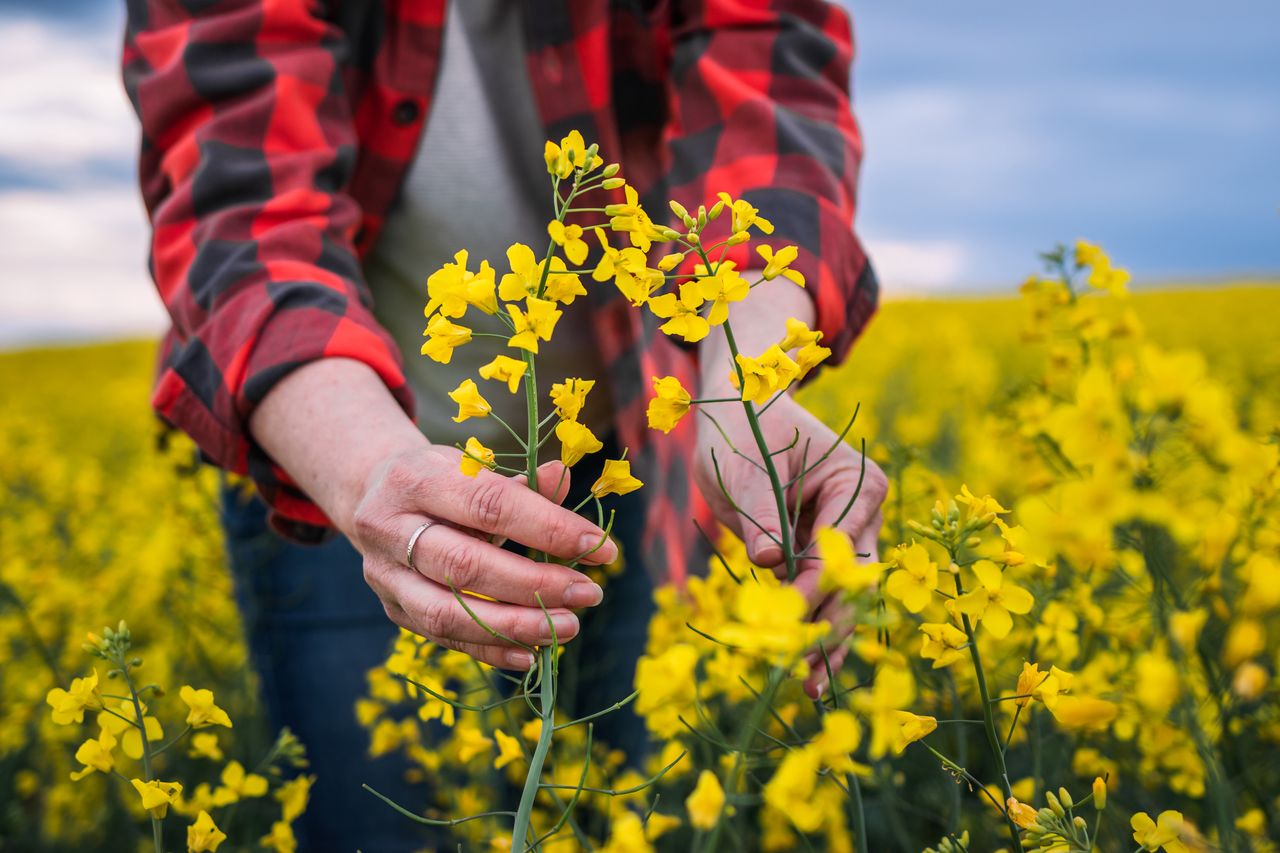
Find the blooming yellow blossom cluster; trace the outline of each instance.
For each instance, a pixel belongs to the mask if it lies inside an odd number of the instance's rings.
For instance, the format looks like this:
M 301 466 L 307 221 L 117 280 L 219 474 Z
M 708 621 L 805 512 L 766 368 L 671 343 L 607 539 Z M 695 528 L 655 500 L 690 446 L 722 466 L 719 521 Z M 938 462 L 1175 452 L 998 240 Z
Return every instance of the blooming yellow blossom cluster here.
M 83 649 L 106 667 L 106 682 L 95 665 L 88 675 L 72 679 L 68 688 L 50 688 L 45 698 L 53 725 L 78 727 L 90 712 L 98 730 L 75 750 L 75 760 L 83 766 L 69 776 L 77 783 L 96 773 L 128 783 L 135 795 L 134 810 L 150 821 L 152 844 L 157 853 L 165 851 L 165 822 L 172 811 L 191 819 L 186 828 L 186 849 L 191 853 L 215 852 L 228 837 L 213 817 L 230 813 L 226 807 L 267 796 L 272 784 L 259 770 L 279 777 L 282 767 L 305 767 L 304 747 L 286 730 L 253 772 L 234 759 L 223 765 L 216 788 L 204 781 L 194 787 L 162 778 L 171 774 L 170 751 L 190 738 L 187 757 L 218 763 L 225 757 L 214 729 L 234 727 L 228 712 L 217 704 L 212 690 L 183 685 L 177 695 L 186 712 L 183 728 L 167 737 L 162 721 L 151 710 L 166 694 L 157 684 L 139 682 L 142 661 L 133 648 L 132 633 L 123 620 L 115 629 L 107 628 L 100 634 L 89 634 Z M 279 816 L 258 843 L 279 853 L 292 853 L 297 847 L 291 825 L 305 810 L 313 777 L 298 776 L 276 786 L 275 798 L 282 804 Z
M 809 700 L 792 677 L 809 671 L 828 631 L 772 572 L 751 566 L 740 542 L 723 540 L 707 574 L 659 591 L 647 650 L 638 667 L 634 703 L 655 743 L 648 771 L 659 776 L 642 800 L 684 806 L 644 820 L 645 805 L 621 810 L 601 838 L 603 850 L 731 849 L 731 839 L 750 837 L 760 849 L 1111 850 L 1274 849 L 1280 776 L 1256 751 L 1276 748 L 1280 594 L 1277 461 L 1274 399 L 1241 399 L 1244 386 L 1218 381 L 1203 356 L 1164 349 L 1149 337 L 1124 273 L 1097 246 L 1050 252 L 1051 274 L 1024 285 L 1025 332 L 1000 338 L 998 351 L 943 331 L 940 358 L 909 358 L 900 348 L 938 345 L 903 335 L 895 364 L 872 364 L 877 386 L 867 390 L 866 413 L 881 435 L 873 451 L 891 476 L 886 546 L 878 563 L 856 555 L 850 541 L 832 529 L 814 532 L 823 593 L 844 599 L 858 615 L 849 655 L 819 703 Z M 731 268 L 703 288 L 696 265 L 656 312 L 677 338 L 699 333 L 737 289 Z M 682 259 L 644 268 L 623 249 L 610 258 L 630 300 L 649 306 Z M 741 360 L 744 397 L 761 406 L 798 374 L 775 354 Z M 658 377 L 648 410 L 652 428 L 671 430 L 698 402 L 674 377 Z M 850 398 L 845 374 L 820 378 L 801 398 L 836 422 Z M 795 327 L 777 347 L 798 366 L 810 331 Z M 487 734 L 489 761 L 501 759 L 496 736 Z M 893 383 L 887 369 L 923 371 Z M 632 202 L 618 214 L 643 224 Z M 1280 396 L 1278 358 L 1269 390 Z

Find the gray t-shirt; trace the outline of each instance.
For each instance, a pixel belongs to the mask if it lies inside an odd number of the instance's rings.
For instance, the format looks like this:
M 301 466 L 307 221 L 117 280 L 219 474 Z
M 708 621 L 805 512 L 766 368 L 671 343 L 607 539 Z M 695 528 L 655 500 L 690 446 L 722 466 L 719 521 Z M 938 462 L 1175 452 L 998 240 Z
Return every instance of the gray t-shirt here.
M 416 396 L 420 427 L 434 443 L 457 444 L 472 436 L 501 453 L 517 449 L 511 436 L 492 417 L 453 423 L 458 408 L 446 395 L 466 378 L 474 378 L 495 412 L 524 435 L 525 409 L 523 386 L 513 396 L 504 383 L 479 379 L 476 370 L 499 353 L 520 359 L 521 351 L 492 338 L 478 338 L 454 351 L 450 365 L 441 364 L 419 354 L 425 326 L 426 278 L 461 249 L 469 250 L 469 269 L 476 270 L 484 258 L 495 268 L 498 281 L 507 270 L 506 249 L 520 241 L 541 258 L 548 244 L 547 223 L 552 217 L 550 186 L 542 153 L 545 134 L 525 68 L 521 0 L 452 0 L 448 5 L 436 90 L 420 147 L 408 173 L 403 191 L 365 265 L 377 316 L 405 353 L 408 383 Z M 538 359 L 541 412 L 550 412 L 550 384 L 571 376 L 597 381 L 580 419 L 602 437 L 610 424 L 609 393 L 592 332 L 589 301 L 581 296 L 565 309 L 551 342 L 542 342 Z M 507 333 L 500 321 L 472 308 L 461 322 L 479 332 Z M 602 286 L 584 276 L 585 287 Z

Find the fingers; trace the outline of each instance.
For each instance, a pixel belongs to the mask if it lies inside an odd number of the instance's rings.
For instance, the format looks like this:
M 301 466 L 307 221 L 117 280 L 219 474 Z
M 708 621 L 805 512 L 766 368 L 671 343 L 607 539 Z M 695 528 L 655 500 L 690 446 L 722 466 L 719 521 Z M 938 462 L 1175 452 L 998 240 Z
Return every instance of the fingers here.
M 737 508 L 729 517 L 722 519 L 745 541 L 748 557 L 752 563 L 763 568 L 776 568 L 783 563 L 784 555 L 780 545 L 781 531 L 777 504 L 768 476 L 750 462 L 737 455 L 732 455 L 718 462 L 724 486 Z
M 830 526 L 837 527 L 856 540 L 865 528 L 874 523 L 878 531 L 881 506 L 887 494 L 888 482 L 880 468 L 869 459 L 865 460 L 865 473 L 862 469 L 864 458 L 849 448 L 848 453 L 826 471 L 820 466 L 814 473 L 818 488 L 814 500 L 816 504 L 813 525 L 814 530 Z M 856 495 L 856 500 L 850 508 L 849 501 Z M 827 463 L 836 462 L 835 456 Z
M 602 589 L 587 576 L 571 568 L 557 564 L 536 562 L 441 523 L 436 523 L 425 530 L 414 543 L 413 566 L 420 574 L 446 588 L 477 593 L 505 602 L 530 607 L 588 607 L 598 605 L 603 597 Z M 405 515 L 401 517 L 402 538 L 406 543 L 423 518 Z
M 439 646 L 466 654 L 479 661 L 498 668 L 525 671 L 532 666 L 534 658 L 533 654 L 524 649 L 496 641 L 488 644 L 462 642 L 444 637 L 431 636 L 420 632 L 413 624 L 407 613 L 396 604 L 386 607 L 388 616 L 394 623 L 425 637 Z
M 404 567 L 383 564 L 366 567 L 366 578 L 387 605 L 388 615 L 402 627 L 468 654 L 481 651 L 486 656 L 474 655 L 491 663 L 496 652 L 479 649 L 490 646 L 512 650 L 512 642 L 529 646 L 543 646 L 572 639 L 579 631 L 578 619 L 572 612 L 561 608 L 542 609 L 489 601 L 471 596 L 465 596 L 466 609 L 452 591 Z M 512 666 L 517 659 L 505 651 L 495 665 Z
M 416 492 L 423 511 L 463 526 L 506 537 L 534 549 L 563 558 L 575 558 L 592 551 L 583 561 L 595 564 L 611 563 L 617 556 L 617 547 L 598 526 L 520 483 L 489 471 L 482 471 L 474 478 L 464 476 L 453 467 L 438 465 L 422 479 Z M 558 497 L 561 489 L 567 490 L 568 474 L 543 465 L 556 488 L 550 493 Z M 538 481 L 541 492 L 544 477 L 540 474 Z

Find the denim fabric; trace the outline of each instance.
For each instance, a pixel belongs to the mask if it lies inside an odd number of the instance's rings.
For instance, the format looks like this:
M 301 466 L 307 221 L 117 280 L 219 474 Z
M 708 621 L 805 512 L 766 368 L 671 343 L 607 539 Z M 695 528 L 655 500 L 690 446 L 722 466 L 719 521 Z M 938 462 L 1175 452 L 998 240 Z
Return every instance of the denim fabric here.
M 267 527 L 265 506 L 255 497 L 245 500 L 232 489 L 223 488 L 223 527 L 253 664 L 259 674 L 266 713 L 274 731 L 286 725 L 305 743 L 316 780 L 308 810 L 296 826 L 300 851 L 388 853 L 418 849 L 443 842 L 361 790 L 364 782 L 412 809 L 426 803 L 429 791 L 403 781 L 408 764 L 397 754 L 369 759 L 368 733 L 357 724 L 352 706 L 365 689 L 365 672 L 382 661 L 397 631 L 362 578 L 362 558 L 346 538 L 338 537 L 321 546 L 298 545 L 282 539 Z M 606 585 L 605 602 L 583 614 L 580 637 L 570 644 L 561 663 L 563 697 L 567 712 L 579 717 L 617 701 L 631 692 L 636 659 L 642 653 L 652 604 L 650 577 L 638 562 L 628 559 L 624 572 Z M 596 727 L 597 738 L 624 749 L 637 762 L 647 742 L 641 721 L 628 709 L 601 720 Z M 638 553 L 644 512 L 643 491 L 605 502 L 617 511 L 614 533 L 627 557 Z M 569 505 L 576 505 L 598 475 L 600 463 L 587 460 L 575 468 Z M 597 459 L 618 456 L 611 442 Z

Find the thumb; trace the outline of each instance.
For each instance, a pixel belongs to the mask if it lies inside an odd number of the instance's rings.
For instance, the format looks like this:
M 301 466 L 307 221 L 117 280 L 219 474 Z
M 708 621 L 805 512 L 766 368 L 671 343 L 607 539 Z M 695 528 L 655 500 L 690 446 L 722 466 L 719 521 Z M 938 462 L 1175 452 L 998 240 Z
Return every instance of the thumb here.
M 738 509 L 740 529 L 751 563 L 764 568 L 775 568 L 783 563 L 784 555 L 780 543 L 782 521 L 779 516 L 777 501 L 768 478 L 752 466 L 749 476 L 742 477 L 742 486 L 734 496 Z M 736 461 L 745 468 L 750 464 L 740 459 Z
M 569 469 L 556 459 L 542 464 L 538 469 L 538 491 L 542 496 L 556 504 L 562 504 L 569 493 L 571 476 Z

